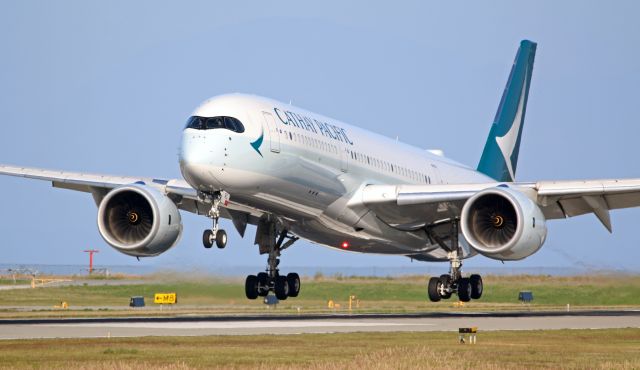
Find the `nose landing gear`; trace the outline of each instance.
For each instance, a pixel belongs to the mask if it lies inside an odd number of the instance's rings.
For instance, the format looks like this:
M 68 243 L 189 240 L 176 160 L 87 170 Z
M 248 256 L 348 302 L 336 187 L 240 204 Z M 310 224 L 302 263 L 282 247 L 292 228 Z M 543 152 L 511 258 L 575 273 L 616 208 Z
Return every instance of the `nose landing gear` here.
M 453 293 L 457 294 L 460 301 L 464 302 L 468 302 L 472 299 L 478 299 L 482 296 L 483 290 L 483 283 L 480 275 L 474 274 L 467 278 L 462 277 L 462 262 L 460 258 L 461 252 L 458 239 L 459 231 L 459 218 L 451 219 L 451 226 L 450 245 L 445 244 L 436 234 L 428 233 L 442 248 L 448 251 L 448 257 L 450 264 L 450 269 L 449 274 L 445 274 L 438 277 L 433 277 L 429 279 L 427 290 L 429 299 L 433 302 L 437 302 L 441 300 L 450 298 Z
M 208 229 L 203 232 L 203 244 L 205 248 L 211 248 L 215 242 L 217 248 L 221 249 L 225 248 L 227 243 L 227 232 L 223 229 L 219 229 L 220 205 L 226 205 L 230 197 L 229 193 L 222 191 L 211 194 L 202 194 L 201 197 L 205 202 L 211 203 L 211 207 L 207 215 L 213 220 L 213 225 L 212 229 Z
M 212 231 L 208 229 L 203 232 L 203 244 L 205 248 L 211 248 L 215 243 L 218 248 L 221 249 L 225 248 L 227 243 L 227 235 L 225 229 L 218 229 L 216 232 L 217 224 Z

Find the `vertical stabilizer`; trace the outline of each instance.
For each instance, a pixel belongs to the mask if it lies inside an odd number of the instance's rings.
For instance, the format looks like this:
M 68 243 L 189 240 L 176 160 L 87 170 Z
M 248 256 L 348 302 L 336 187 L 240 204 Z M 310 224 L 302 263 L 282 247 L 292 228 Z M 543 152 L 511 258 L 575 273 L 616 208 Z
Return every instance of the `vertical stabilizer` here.
M 537 44 L 524 39 L 520 44 L 508 81 L 505 88 L 492 126 L 483 151 L 477 170 L 499 181 L 510 182 L 514 181 L 524 121 L 531 77 L 535 56 Z

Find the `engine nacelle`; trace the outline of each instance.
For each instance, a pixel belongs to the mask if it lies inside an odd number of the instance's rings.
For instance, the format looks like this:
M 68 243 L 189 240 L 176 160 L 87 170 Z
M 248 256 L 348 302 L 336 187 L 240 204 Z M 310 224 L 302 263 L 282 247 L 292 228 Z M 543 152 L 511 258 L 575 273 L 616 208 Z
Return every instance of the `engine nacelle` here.
M 499 260 L 519 260 L 531 255 L 539 250 L 546 238 L 547 230 L 544 216 L 537 204 L 521 192 L 507 187 L 499 186 L 481 191 L 469 199 L 462 208 L 461 221 L 462 233 L 472 248 L 486 257 Z
M 98 226 L 100 234 L 106 242 L 120 252 L 132 256 L 139 257 L 156 256 L 168 250 L 178 242 L 182 232 L 181 216 L 174 202 L 165 195 L 155 188 L 143 185 L 133 184 L 119 187 L 108 193 L 101 202 L 98 211 Z

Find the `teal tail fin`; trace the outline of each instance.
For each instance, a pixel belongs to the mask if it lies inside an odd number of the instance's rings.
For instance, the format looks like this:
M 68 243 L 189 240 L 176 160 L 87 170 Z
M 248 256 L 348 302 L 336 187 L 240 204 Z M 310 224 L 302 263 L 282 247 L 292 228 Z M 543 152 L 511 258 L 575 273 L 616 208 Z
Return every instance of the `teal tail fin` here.
M 510 182 L 514 181 L 522 133 L 530 84 L 537 44 L 526 39 L 521 42 L 504 91 L 492 126 L 483 151 L 477 170 L 498 181 Z

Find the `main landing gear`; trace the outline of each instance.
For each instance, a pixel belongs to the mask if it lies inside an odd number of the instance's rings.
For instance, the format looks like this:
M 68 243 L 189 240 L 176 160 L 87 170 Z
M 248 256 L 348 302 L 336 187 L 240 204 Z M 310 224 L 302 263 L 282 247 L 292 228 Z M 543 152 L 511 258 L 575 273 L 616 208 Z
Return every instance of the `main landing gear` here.
M 433 302 L 437 302 L 443 299 L 448 299 L 456 292 L 460 301 L 467 302 L 473 299 L 478 299 L 482 296 L 483 288 L 483 284 L 481 276 L 473 273 L 469 278 L 463 278 L 461 272 L 462 262 L 460 258 L 461 252 L 458 240 L 459 231 L 459 219 L 456 218 L 451 221 L 451 226 L 450 245 L 445 244 L 442 239 L 432 233 L 428 233 L 441 247 L 448 251 L 448 257 L 450 264 L 450 272 L 439 277 L 433 277 L 429 279 L 427 292 L 429 299 Z
M 278 267 L 280 261 L 279 257 L 282 251 L 292 245 L 299 238 L 292 235 L 285 229 L 276 234 L 276 223 L 266 220 L 260 221 L 256 235 L 256 244 L 258 244 L 261 254 L 268 254 L 268 263 L 265 272 L 261 272 L 256 275 L 248 275 L 245 282 L 245 291 L 247 299 L 255 299 L 259 296 L 267 296 L 270 292 L 274 292 L 276 297 L 280 300 L 284 300 L 288 297 L 297 297 L 300 291 L 301 284 L 298 273 L 290 273 L 286 275 L 280 275 Z
M 226 205 L 229 199 L 229 194 L 223 191 L 219 191 L 212 194 L 203 195 L 202 198 L 212 204 L 208 214 L 208 215 L 213 221 L 213 225 L 212 229 L 208 229 L 203 232 L 203 244 L 205 248 L 211 248 L 215 242 L 217 248 L 221 249 L 225 248 L 227 243 L 227 232 L 223 229 L 219 229 L 220 205 Z

